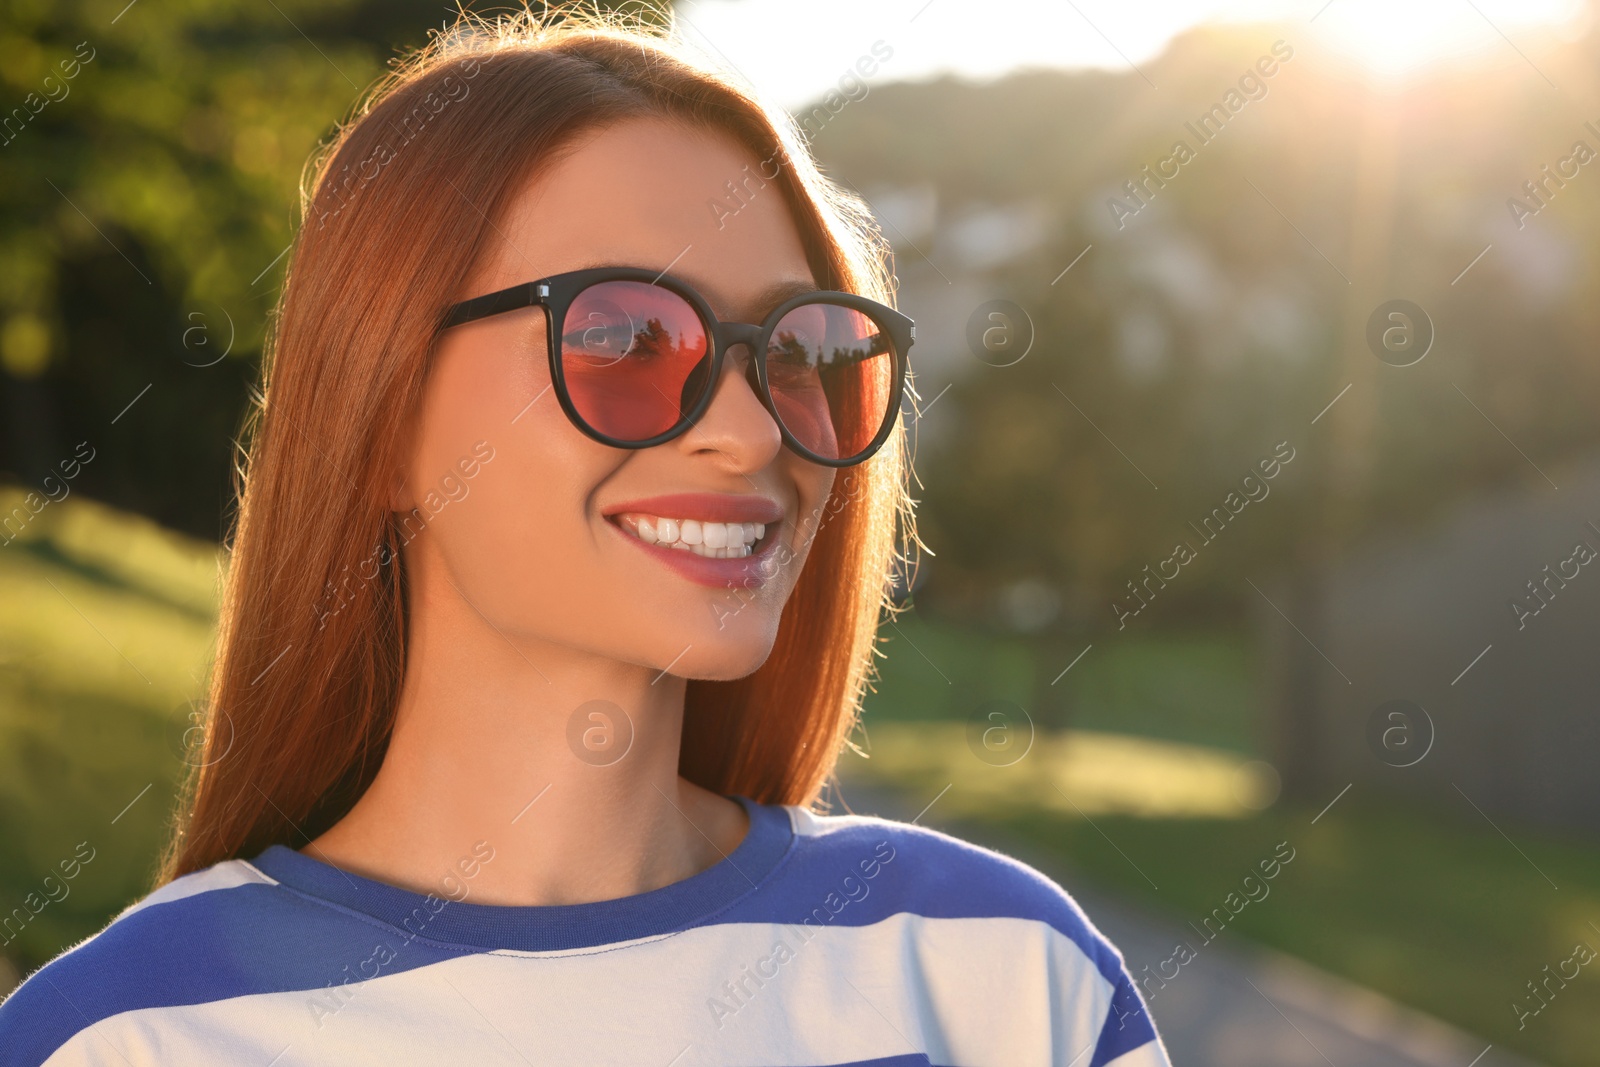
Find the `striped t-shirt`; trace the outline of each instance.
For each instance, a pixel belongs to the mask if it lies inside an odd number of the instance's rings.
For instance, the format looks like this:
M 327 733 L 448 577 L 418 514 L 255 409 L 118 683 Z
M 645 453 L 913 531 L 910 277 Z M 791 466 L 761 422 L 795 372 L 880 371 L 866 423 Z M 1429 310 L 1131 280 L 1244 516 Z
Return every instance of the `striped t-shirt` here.
M 37 971 L 0 1006 L 0 1067 L 81 1064 L 138 1067 L 221 1064 L 285 1067 L 309 1064 L 567 1064 L 657 1067 L 874 1065 L 878 1067 L 1163 1067 L 1170 1062 L 1119 954 L 1059 886 L 1026 864 L 932 830 L 871 816 L 831 816 L 734 797 L 750 815 L 750 831 L 727 858 L 688 879 L 630 897 L 576 905 L 504 906 L 473 903 L 470 878 L 494 857 L 487 844 L 449 880 L 449 895 L 416 893 L 357 876 L 281 845 L 179 878 L 124 911 L 103 930 Z

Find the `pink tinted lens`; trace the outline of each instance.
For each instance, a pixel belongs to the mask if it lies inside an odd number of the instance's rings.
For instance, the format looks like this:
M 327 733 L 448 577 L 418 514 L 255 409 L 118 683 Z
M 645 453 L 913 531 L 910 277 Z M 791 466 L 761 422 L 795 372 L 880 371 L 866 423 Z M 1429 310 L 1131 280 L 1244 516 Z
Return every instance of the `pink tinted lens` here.
M 887 419 L 892 391 L 894 363 L 888 334 L 868 316 L 839 304 L 811 303 L 788 312 L 775 327 L 768 344 L 766 367 L 774 406 L 788 431 L 812 452 L 827 459 L 847 459 L 866 450 Z
M 612 281 L 595 284 L 581 291 L 566 311 L 561 341 L 562 370 L 570 400 L 584 421 L 596 431 L 622 440 L 639 441 L 664 433 L 680 423 L 699 398 L 708 378 L 709 356 L 706 329 L 692 305 L 674 291 L 644 282 Z

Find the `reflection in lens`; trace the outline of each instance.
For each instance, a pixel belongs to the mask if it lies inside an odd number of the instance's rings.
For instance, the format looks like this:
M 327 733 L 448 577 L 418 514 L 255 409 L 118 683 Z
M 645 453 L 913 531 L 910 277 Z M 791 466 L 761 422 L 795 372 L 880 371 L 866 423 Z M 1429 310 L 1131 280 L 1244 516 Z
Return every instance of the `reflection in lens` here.
M 810 303 L 790 311 L 776 324 L 768 344 L 766 368 L 775 408 L 788 431 L 811 452 L 828 459 L 845 459 L 861 454 L 871 443 L 888 416 L 893 380 L 893 361 L 888 333 L 865 314 L 837 304 Z
M 614 301 L 600 295 L 583 301 L 581 313 L 576 306 L 569 311 L 563 341 L 563 349 L 582 351 L 595 366 L 602 366 L 625 357 L 633 346 L 638 326 L 625 309 Z
M 598 432 L 623 440 L 641 441 L 672 429 L 698 401 L 708 375 L 703 371 L 709 355 L 706 329 L 692 305 L 671 290 L 644 282 L 615 281 L 598 283 L 580 292 L 566 312 L 561 341 L 561 361 L 568 394 L 583 421 Z

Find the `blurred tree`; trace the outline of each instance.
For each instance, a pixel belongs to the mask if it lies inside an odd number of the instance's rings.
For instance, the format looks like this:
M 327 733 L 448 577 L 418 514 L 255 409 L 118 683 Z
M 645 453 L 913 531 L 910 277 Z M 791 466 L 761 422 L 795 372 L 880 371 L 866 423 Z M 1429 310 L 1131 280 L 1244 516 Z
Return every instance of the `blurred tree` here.
M 1118 631 L 1114 600 L 1136 606 L 1128 586 L 1186 539 L 1200 552 L 1128 627 L 1241 626 L 1263 604 L 1247 582 L 1296 575 L 1279 606 L 1308 634 L 1318 632 L 1315 579 L 1361 539 L 1424 529 L 1470 496 L 1507 483 L 1545 486 L 1540 472 L 1600 449 L 1599 307 L 1593 299 L 1600 198 L 1562 190 L 1521 227 L 1507 213 L 1507 200 L 1581 138 L 1600 149 L 1573 100 L 1595 99 L 1600 38 L 1594 30 L 1541 62 L 1565 91 L 1560 99 L 1518 59 L 1447 68 L 1407 87 L 1382 87 L 1305 56 L 1281 63 L 1266 90 L 1202 145 L 1188 126 L 1280 37 L 1308 47 L 1298 28 L 1265 26 L 1189 32 L 1145 69 L 1159 93 L 1134 72 L 1028 72 L 981 85 L 945 80 L 876 88 L 817 135 L 827 167 L 873 195 L 928 186 L 939 209 L 932 236 L 898 243 L 904 277 L 927 275 L 924 252 L 939 264 L 926 302 L 948 301 L 946 274 L 1027 308 L 1038 338 L 1028 358 L 1008 368 L 967 361 L 931 418 L 943 427 L 919 455 L 924 536 L 937 554 L 919 605 L 950 620 L 996 619 L 998 594 L 1022 578 L 1044 579 L 1088 612 L 1064 611 L 1056 627 Z M 1054 215 L 1038 242 L 992 267 L 958 267 L 948 233 L 974 211 L 997 204 L 1048 204 Z M 1284 714 L 1286 790 L 1316 789 L 1317 710 L 1310 679 L 1327 665 L 1301 640 Z M 1367 346 L 1366 323 L 1378 304 L 1400 297 L 1422 304 L 1437 331 L 1431 353 L 1414 367 L 1385 366 Z M 1282 441 L 1297 457 L 1221 537 L 1202 547 L 1192 528 Z M 1108 212 L 1112 196 L 1134 205 L 1126 186 L 1183 138 L 1199 151 L 1127 218 Z M 944 344 L 943 362 L 964 359 L 962 338 L 927 334 L 922 350 Z M 1061 268 L 1094 248 L 1064 279 Z
M 203 537 L 219 538 L 226 528 L 234 441 L 259 362 L 263 333 L 299 213 L 298 182 L 307 158 L 400 49 L 418 46 L 450 21 L 451 10 L 417 0 L 276 0 L 265 5 L 232 0 L 155 5 L 113 1 L 6 0 L 0 7 L 0 188 L 0 277 L 0 470 L 34 487 L 85 439 L 97 452 L 73 487 Z M 648 16 L 655 6 L 609 4 Z

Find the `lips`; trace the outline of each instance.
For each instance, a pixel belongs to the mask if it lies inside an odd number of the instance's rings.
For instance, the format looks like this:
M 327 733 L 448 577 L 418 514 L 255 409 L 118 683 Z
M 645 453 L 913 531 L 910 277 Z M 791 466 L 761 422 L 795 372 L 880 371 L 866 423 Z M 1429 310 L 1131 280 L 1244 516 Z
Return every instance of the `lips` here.
M 678 519 L 690 518 L 702 522 L 776 524 L 782 520 L 785 511 L 780 504 L 763 496 L 704 493 L 681 493 L 639 499 L 608 505 L 601 513 L 609 519 L 624 513 L 642 513 Z

